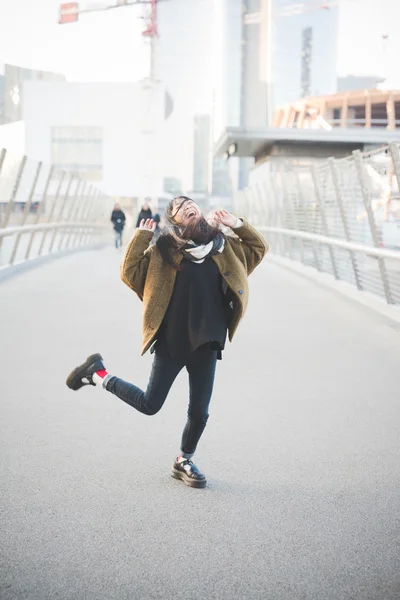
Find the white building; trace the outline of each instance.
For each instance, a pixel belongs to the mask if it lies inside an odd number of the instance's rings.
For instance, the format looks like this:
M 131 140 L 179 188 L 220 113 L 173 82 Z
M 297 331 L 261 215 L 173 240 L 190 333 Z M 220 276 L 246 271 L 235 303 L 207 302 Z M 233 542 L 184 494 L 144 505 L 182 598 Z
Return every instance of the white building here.
M 26 153 L 30 158 L 54 164 L 67 171 L 79 172 L 84 178 L 93 182 L 110 196 L 138 197 L 143 196 L 157 197 L 162 194 L 165 173 L 163 167 L 161 142 L 165 110 L 165 94 L 163 84 L 146 82 L 134 83 L 74 83 L 30 82 L 25 84 L 24 95 L 24 117 L 26 133 Z
M 19 157 L 25 154 L 25 126 L 22 120 L 4 125 L 0 125 L 0 149 L 5 149 L 17 157 Z

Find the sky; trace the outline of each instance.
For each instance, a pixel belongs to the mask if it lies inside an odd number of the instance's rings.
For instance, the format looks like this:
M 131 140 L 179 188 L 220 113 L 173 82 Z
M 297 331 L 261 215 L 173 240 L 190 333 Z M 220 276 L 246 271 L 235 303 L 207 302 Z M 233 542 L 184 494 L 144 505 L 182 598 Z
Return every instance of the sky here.
M 400 23 L 400 0 L 341 0 L 339 15 L 339 38 L 337 68 L 338 76 L 355 75 L 380 75 L 387 78 L 386 87 L 400 89 L 400 71 L 399 67 L 400 47 L 400 37 L 398 32 Z M 382 39 L 382 35 L 389 35 L 387 40 Z
M 66 75 L 67 79 L 81 81 L 137 81 L 148 73 L 148 50 L 144 45 L 141 33 L 143 21 L 138 18 L 142 13 L 142 8 L 126 7 L 107 12 L 82 15 L 78 24 L 57 25 L 59 0 L 0 0 L 0 64 L 7 62 L 34 68 L 57 71 Z M 397 32 L 400 21 L 400 0 L 341 0 L 339 18 L 339 40 L 337 65 L 338 75 L 375 73 L 387 76 L 396 86 L 400 86 L 398 63 L 400 52 L 400 37 Z M 175 0 L 164 4 L 166 9 L 173 11 L 179 10 Z M 389 36 L 386 41 L 381 38 L 385 33 Z M 195 2 L 200 0 L 185 0 L 185 2 Z M 288 5 L 295 2 L 291 0 L 287 0 Z
M 82 81 L 136 81 L 146 76 L 148 72 L 148 48 L 144 45 L 141 33 L 143 21 L 138 18 L 141 14 L 142 7 L 124 7 L 112 11 L 82 15 L 77 24 L 58 25 L 59 0 L 0 0 L 0 63 L 17 64 L 21 66 L 63 73 L 69 80 Z
M 6 63 L 63 73 L 69 81 L 129 82 L 143 79 L 149 73 L 149 48 L 145 44 L 141 33 L 145 24 L 140 18 L 144 7 L 124 7 L 114 10 L 83 15 L 77 24 L 58 25 L 59 0 L 0 0 L 0 65 Z M 168 57 L 161 57 L 160 68 L 168 90 L 174 98 L 175 110 L 166 127 L 166 133 L 169 145 L 168 172 L 189 181 L 193 162 L 193 114 L 211 112 L 213 79 L 209 65 L 219 61 L 209 57 L 218 47 L 218 33 L 221 29 L 221 11 L 212 11 L 223 0 L 171 0 L 159 4 L 160 17 L 164 14 L 165 34 L 161 31 L 160 44 L 168 48 Z M 337 75 L 375 75 L 386 78 L 385 87 L 400 89 L 400 70 L 397 63 L 400 52 L 400 37 L 397 32 L 400 21 L 400 0 L 340 0 L 337 53 Z M 299 61 L 296 43 L 289 40 L 288 53 L 292 42 L 294 53 Z M 299 0 L 283 0 L 286 5 L 296 4 Z M 85 0 L 81 5 L 94 2 Z M 213 23 L 213 15 L 218 18 Z

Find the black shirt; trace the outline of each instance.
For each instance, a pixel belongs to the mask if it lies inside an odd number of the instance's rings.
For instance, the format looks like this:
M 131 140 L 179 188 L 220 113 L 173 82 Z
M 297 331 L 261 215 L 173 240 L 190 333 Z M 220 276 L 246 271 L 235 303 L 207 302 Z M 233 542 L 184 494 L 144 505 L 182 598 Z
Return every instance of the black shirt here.
M 136 225 L 137 229 L 140 225 L 141 220 L 145 220 L 153 218 L 152 217 L 152 213 L 151 209 L 146 209 L 148 210 L 142 209 L 141 210 L 138 216 Z
M 111 219 L 112 223 L 113 221 L 114 229 L 118 232 L 119 232 L 123 230 L 125 225 L 125 220 L 126 220 L 124 212 L 121 210 L 113 210 L 112 212 Z
M 227 329 L 227 318 L 222 287 L 222 278 L 216 264 L 212 258 L 206 258 L 203 263 L 196 263 L 185 259 L 181 262 L 182 270 L 178 271 L 172 296 L 159 333 L 156 348 L 158 353 L 163 353 L 175 358 L 181 358 L 194 351 L 202 345 L 209 343 L 211 348 L 219 351 L 219 356 L 225 345 Z

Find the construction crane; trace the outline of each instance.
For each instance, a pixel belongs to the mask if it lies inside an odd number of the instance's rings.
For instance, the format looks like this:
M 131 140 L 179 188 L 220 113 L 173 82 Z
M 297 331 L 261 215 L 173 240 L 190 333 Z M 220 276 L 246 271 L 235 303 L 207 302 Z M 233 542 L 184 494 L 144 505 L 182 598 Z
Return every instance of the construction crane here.
M 167 0 L 114 0 L 113 4 L 107 1 L 99 2 L 69 2 L 60 4 L 59 24 L 69 24 L 78 22 L 80 15 L 96 12 L 102 12 L 125 7 L 143 5 L 145 9 L 143 18 L 145 22 L 145 28 L 141 34 L 145 39 L 150 40 L 150 80 L 155 80 L 155 45 L 158 37 L 157 16 L 157 8 L 158 2 Z
M 60 5 L 59 24 L 69 24 L 78 22 L 79 16 L 87 13 L 102 12 L 125 7 L 143 5 L 145 9 L 143 18 L 145 22 L 145 28 L 142 33 L 143 37 L 150 41 L 150 79 L 154 81 L 155 75 L 155 45 L 158 37 L 157 14 L 157 8 L 158 2 L 168 0 L 115 0 L 112 2 L 106 0 L 95 2 L 91 1 L 77 2 L 65 2 Z M 304 3 L 295 3 L 285 6 L 281 12 L 276 15 L 272 15 L 272 19 L 293 16 L 311 11 L 322 10 L 328 10 L 339 4 L 340 0 L 316 0 L 314 4 L 310 5 Z M 260 12 L 255 13 L 248 13 L 244 15 L 244 23 L 248 25 L 255 24 L 260 22 Z

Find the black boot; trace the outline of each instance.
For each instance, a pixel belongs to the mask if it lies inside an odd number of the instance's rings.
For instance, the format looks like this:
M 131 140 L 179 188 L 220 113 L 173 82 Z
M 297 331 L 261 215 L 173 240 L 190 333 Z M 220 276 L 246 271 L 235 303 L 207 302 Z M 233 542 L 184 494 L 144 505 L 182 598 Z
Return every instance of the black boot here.
M 101 355 L 97 353 L 88 357 L 84 363 L 74 369 L 69 375 L 66 381 L 66 385 L 72 390 L 76 391 L 86 385 L 95 385 L 92 379 L 94 373 L 101 370 L 105 370 L 102 357 Z
M 182 461 L 175 460 L 172 470 L 171 475 L 173 478 L 182 480 L 187 486 L 198 488 L 202 488 L 206 487 L 207 481 L 205 475 L 201 473 L 193 462 L 189 459 L 186 459 Z

